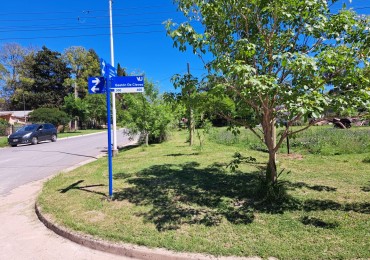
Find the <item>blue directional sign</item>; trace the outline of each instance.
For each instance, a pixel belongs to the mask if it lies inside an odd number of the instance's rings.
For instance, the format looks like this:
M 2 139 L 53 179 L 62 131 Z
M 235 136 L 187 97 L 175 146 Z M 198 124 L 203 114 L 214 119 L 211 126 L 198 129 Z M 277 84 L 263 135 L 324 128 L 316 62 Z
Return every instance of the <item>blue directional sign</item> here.
M 106 62 L 105 61 L 104 59 L 100 59 L 100 63 L 101 71 L 102 76 L 108 79 L 112 78 L 117 76 L 116 68 L 115 68 L 110 64 Z
M 90 77 L 88 80 L 88 92 L 91 94 L 98 94 L 105 93 L 105 78 L 103 77 Z
M 120 93 L 140 93 L 144 92 L 144 77 L 142 76 L 123 76 L 121 77 L 115 77 L 111 78 L 111 92 Z

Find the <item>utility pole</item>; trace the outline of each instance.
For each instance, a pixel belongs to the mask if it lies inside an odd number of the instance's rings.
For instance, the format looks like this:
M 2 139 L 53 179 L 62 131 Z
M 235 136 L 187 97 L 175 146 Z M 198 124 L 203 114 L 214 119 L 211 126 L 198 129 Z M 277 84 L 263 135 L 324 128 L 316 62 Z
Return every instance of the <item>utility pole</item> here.
M 114 92 L 110 95 L 112 95 L 112 107 L 113 127 L 113 156 L 117 155 L 118 154 L 117 143 L 117 136 L 116 117 L 116 103 L 115 94 Z M 114 52 L 113 33 L 113 28 L 112 9 L 112 4 L 113 0 L 109 0 L 109 5 L 110 25 L 110 42 L 111 60 L 111 64 L 114 68 Z
M 25 101 L 24 92 L 22 93 L 23 97 L 23 102 L 24 116 L 24 121 L 26 124 L 26 119 L 25 106 Z
M 77 89 L 77 85 L 76 81 L 77 79 L 76 77 L 74 84 L 74 97 L 76 102 L 76 100 L 78 96 Z M 74 130 L 77 131 L 78 129 L 78 122 L 76 118 L 75 117 L 74 124 Z

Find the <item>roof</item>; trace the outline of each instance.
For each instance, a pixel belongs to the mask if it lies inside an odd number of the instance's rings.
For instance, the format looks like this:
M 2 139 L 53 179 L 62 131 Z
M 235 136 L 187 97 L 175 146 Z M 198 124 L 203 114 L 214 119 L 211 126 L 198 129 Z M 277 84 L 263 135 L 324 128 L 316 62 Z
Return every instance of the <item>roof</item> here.
M 11 115 L 15 117 L 21 117 L 28 116 L 31 111 L 32 113 L 32 110 L 24 110 L 26 111 L 21 110 L 23 111 L 0 111 L 0 115 Z

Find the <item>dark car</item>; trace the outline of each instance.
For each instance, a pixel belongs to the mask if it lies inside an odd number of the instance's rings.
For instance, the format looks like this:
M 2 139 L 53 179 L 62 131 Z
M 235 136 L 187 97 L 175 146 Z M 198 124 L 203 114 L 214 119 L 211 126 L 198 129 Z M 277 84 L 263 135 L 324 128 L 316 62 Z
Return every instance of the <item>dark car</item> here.
M 57 139 L 57 130 L 52 124 L 46 123 L 44 124 L 33 124 L 24 126 L 16 131 L 16 132 L 8 136 L 8 142 L 13 148 L 19 144 L 36 144 L 39 142 L 43 141 L 50 140 L 54 143 Z

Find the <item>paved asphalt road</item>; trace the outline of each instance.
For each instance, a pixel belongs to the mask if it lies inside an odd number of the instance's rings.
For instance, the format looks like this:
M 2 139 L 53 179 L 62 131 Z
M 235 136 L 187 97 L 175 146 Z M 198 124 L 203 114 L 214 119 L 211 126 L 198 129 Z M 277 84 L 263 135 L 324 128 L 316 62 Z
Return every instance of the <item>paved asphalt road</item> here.
M 86 136 L 59 140 L 55 143 L 47 142 L 36 145 L 31 145 L 0 149 L 0 259 L 87 259 L 107 259 L 111 260 L 128 258 L 94 250 L 81 246 L 59 236 L 48 229 L 38 220 L 34 210 L 34 204 L 37 196 L 46 178 L 64 170 L 94 159 L 107 151 L 107 133 Z M 118 144 L 123 145 L 129 141 L 119 131 L 118 136 Z
M 8 148 L 0 149 L 0 196 L 5 195 L 15 188 L 33 181 L 43 179 L 75 165 L 81 162 L 91 159 L 96 159 L 102 152 L 106 152 L 107 146 L 107 133 L 99 133 L 80 137 L 61 139 L 54 143 L 48 141 L 35 145 L 22 145 L 12 148 Z M 118 131 L 117 136 L 118 140 L 118 144 L 124 144 L 130 141 L 123 135 L 122 131 Z

